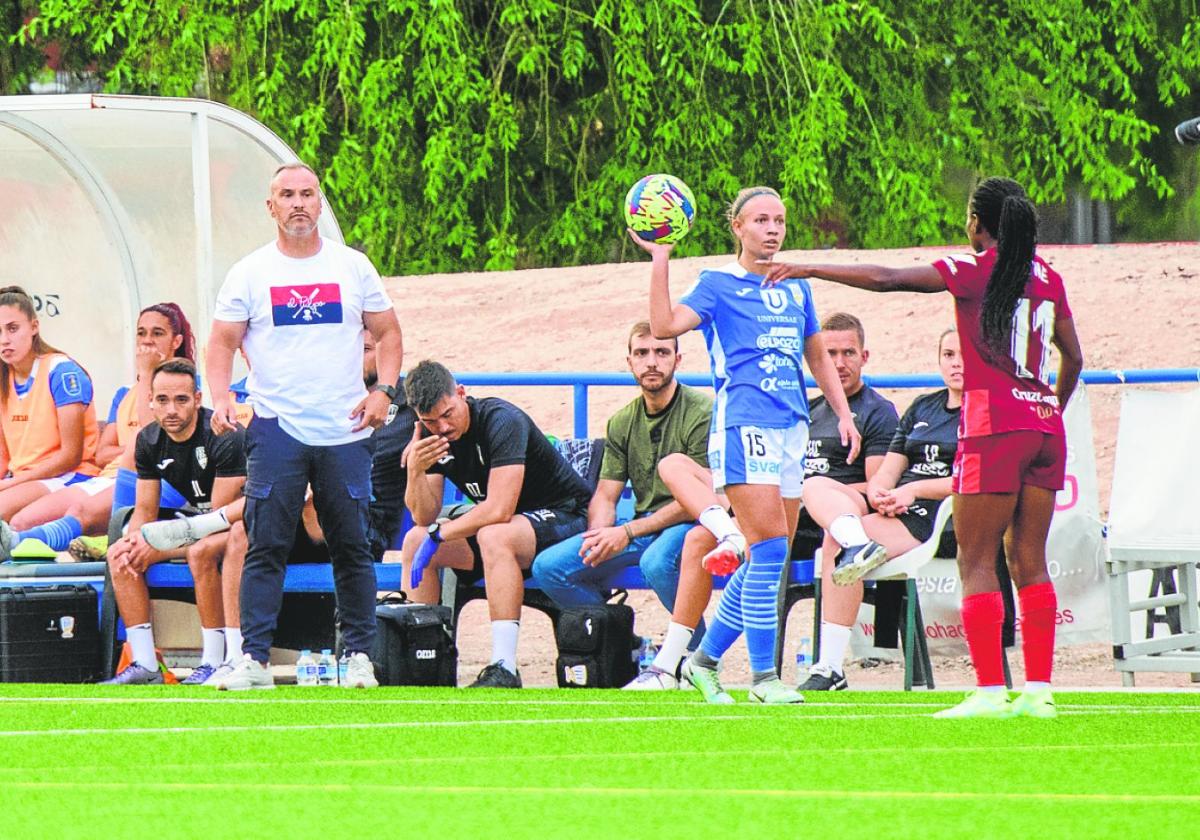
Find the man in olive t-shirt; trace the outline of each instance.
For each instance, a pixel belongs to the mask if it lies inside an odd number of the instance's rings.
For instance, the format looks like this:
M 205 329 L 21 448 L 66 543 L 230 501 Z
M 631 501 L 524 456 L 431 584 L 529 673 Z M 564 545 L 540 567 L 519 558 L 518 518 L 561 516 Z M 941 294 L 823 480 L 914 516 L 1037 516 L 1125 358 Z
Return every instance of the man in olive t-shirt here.
M 673 376 L 680 359 L 676 339 L 655 340 L 646 321 L 634 325 L 629 338 L 627 362 L 641 389 L 641 394 L 609 419 L 600 480 L 588 508 L 588 531 L 542 550 L 533 561 L 533 575 L 544 591 L 562 607 L 603 604 L 611 580 L 623 569 L 638 563 L 644 576 L 668 611 L 672 611 L 679 577 L 679 563 L 684 539 L 693 522 L 659 478 L 656 466 L 664 456 L 682 452 L 705 468 L 712 403 L 710 396 L 678 383 Z M 618 521 L 616 508 L 627 481 L 631 483 L 636 502 L 634 519 Z

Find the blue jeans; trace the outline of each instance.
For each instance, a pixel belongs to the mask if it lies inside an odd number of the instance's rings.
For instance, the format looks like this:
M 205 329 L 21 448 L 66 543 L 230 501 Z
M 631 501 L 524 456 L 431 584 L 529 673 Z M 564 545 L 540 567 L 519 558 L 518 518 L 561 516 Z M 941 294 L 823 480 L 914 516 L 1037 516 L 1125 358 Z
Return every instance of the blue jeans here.
M 371 438 L 336 446 L 311 446 L 302 443 L 283 431 L 275 418 L 254 417 L 246 433 L 247 467 L 245 521 L 249 542 L 241 583 L 240 606 L 244 653 L 266 663 L 282 602 L 285 571 L 302 511 L 307 485 L 312 484 L 316 511 L 323 530 L 332 563 L 338 612 L 346 651 L 370 652 L 375 636 L 376 577 L 368 540 L 368 508 L 371 492 L 371 461 L 373 446 Z
M 594 567 L 583 564 L 579 554 L 584 539 L 580 534 L 544 549 L 535 557 L 532 567 L 533 579 L 561 608 L 603 604 L 611 582 L 623 569 L 638 564 L 646 581 L 668 611 L 673 610 L 680 574 L 680 559 L 685 537 L 694 523 L 688 522 L 669 527 L 659 532 L 641 536 L 632 541 L 625 551 Z M 700 621 L 688 649 L 695 649 L 704 633 L 704 622 Z

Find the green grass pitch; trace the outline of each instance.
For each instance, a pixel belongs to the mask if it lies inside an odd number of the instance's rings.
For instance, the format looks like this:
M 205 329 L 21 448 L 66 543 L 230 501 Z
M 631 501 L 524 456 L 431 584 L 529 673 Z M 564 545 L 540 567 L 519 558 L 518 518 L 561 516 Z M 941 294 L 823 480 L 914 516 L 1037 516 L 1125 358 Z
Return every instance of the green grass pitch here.
M 812 697 L 803 707 L 704 706 L 694 692 L 624 693 L 615 691 L 398 689 L 363 691 L 288 688 L 232 695 L 198 688 L 0 685 L 0 838 L 373 838 L 396 837 L 606 838 L 913 837 L 1103 837 L 1182 836 L 1200 832 L 1200 694 L 1060 693 L 1057 721 L 937 721 L 928 714 L 961 698 L 961 694 L 854 692 Z

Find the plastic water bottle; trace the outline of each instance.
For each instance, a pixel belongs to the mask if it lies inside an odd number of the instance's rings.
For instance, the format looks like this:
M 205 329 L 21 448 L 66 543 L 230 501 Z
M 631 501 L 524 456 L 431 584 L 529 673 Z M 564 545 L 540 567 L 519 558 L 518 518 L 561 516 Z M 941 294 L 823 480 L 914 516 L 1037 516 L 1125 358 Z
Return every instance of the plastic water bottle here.
M 796 661 L 798 672 L 802 675 L 806 675 L 813 664 L 812 653 L 812 639 L 806 635 L 800 638 L 796 656 Z
M 650 637 L 642 637 L 641 642 L 636 655 L 639 673 L 643 673 L 652 666 L 658 652 L 658 648 Z
M 305 649 L 301 651 L 300 656 L 296 663 L 296 684 L 299 686 L 314 686 L 318 684 L 318 668 L 310 650 Z
M 337 685 L 337 678 L 338 664 L 330 649 L 323 649 L 317 664 L 317 684 L 321 686 L 333 686 Z
M 349 652 L 344 652 L 338 661 L 338 666 L 337 670 L 338 676 L 338 684 L 341 686 L 347 686 L 348 682 L 347 678 L 347 674 L 350 660 L 350 656 Z

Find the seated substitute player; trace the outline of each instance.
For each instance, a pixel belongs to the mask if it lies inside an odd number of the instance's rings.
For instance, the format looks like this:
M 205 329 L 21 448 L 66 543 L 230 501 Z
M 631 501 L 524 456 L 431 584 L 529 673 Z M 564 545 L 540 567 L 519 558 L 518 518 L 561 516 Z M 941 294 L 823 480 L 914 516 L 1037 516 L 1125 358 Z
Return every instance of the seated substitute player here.
M 838 578 L 829 559 L 837 556 L 837 568 L 873 568 L 887 559 L 886 549 L 868 538 L 860 520 L 871 511 L 867 499 L 867 484 L 883 463 L 898 424 L 898 415 L 893 404 L 862 381 L 862 369 L 869 359 L 863 326 L 858 317 L 845 313 L 833 313 L 821 324 L 826 347 L 833 361 L 862 440 L 861 455 L 851 463 L 848 449 L 839 438 L 837 419 L 823 397 L 812 401 L 810 435 L 806 455 L 802 514 L 794 550 L 806 554 L 803 536 L 815 527 L 823 530 L 822 608 L 823 612 L 818 666 L 842 674 L 842 661 L 862 595 L 832 585 Z M 818 687 L 807 682 L 800 686 L 801 690 Z M 854 602 L 854 612 L 847 612 L 850 601 Z
M 132 663 L 105 684 L 158 684 L 164 682 L 156 661 L 148 592 L 144 575 L 149 565 L 179 556 L 186 557 L 193 579 L 203 638 L 202 662 L 183 683 L 196 685 L 207 681 L 225 659 L 224 615 L 221 576 L 217 568 L 223 556 L 243 558 L 247 541 L 240 525 L 228 534 L 211 535 L 175 554 L 156 551 L 142 537 L 140 527 L 158 515 L 162 496 L 160 482 L 167 482 L 192 506 L 201 509 L 227 504 L 240 495 L 245 479 L 244 430 L 218 436 L 210 430 L 211 410 L 201 406 L 195 365 L 178 357 L 160 364 L 151 378 L 151 402 L 155 421 L 139 431 L 135 444 L 135 460 L 138 477 L 135 506 L 126 536 L 109 547 L 108 561 L 117 602 L 133 655 Z
M 860 520 L 868 539 L 884 548 L 885 556 L 873 565 L 850 566 L 851 576 L 823 589 L 823 618 L 820 655 L 801 690 L 841 690 L 847 687 L 843 664 L 851 630 L 863 598 L 863 587 L 860 578 L 884 560 L 907 552 L 930 538 L 938 506 L 952 491 L 951 471 L 957 447 L 957 435 L 963 387 L 962 362 L 957 331 L 950 330 L 942 334 L 938 344 L 939 366 L 946 388 L 917 398 L 902 417 L 884 460 L 867 483 L 867 497 L 873 511 Z M 830 557 L 839 547 L 826 535 L 822 555 Z
M 660 460 L 675 453 L 706 469 L 708 431 L 713 403 L 709 396 L 679 383 L 674 376 L 680 358 L 677 339 L 654 339 L 647 321 L 636 323 L 629 334 L 627 363 L 642 393 L 608 420 L 601 476 L 588 508 L 588 530 L 540 552 L 534 560 L 533 574 L 543 591 L 562 607 L 603 604 L 610 580 L 623 569 L 638 563 L 645 578 L 668 610 L 673 609 L 679 578 L 679 561 L 685 535 L 693 522 L 656 473 Z M 627 481 L 631 482 L 636 502 L 634 519 L 618 522 L 616 508 Z M 648 679 L 675 676 L 654 674 L 651 668 Z
M 470 687 L 521 688 L 516 655 L 524 587 L 523 576 L 538 552 L 585 530 L 591 489 L 525 413 L 501 398 L 470 398 L 443 365 L 426 359 L 408 373 L 405 384 L 408 400 L 419 419 L 405 457 L 408 471 L 406 500 L 414 525 L 403 544 L 404 561 L 410 572 L 411 597 L 417 602 L 434 603 L 439 595 L 438 576 L 425 570 L 448 567 L 485 573 L 492 635 L 492 658 Z M 447 477 L 475 504 L 458 518 L 438 522 Z

